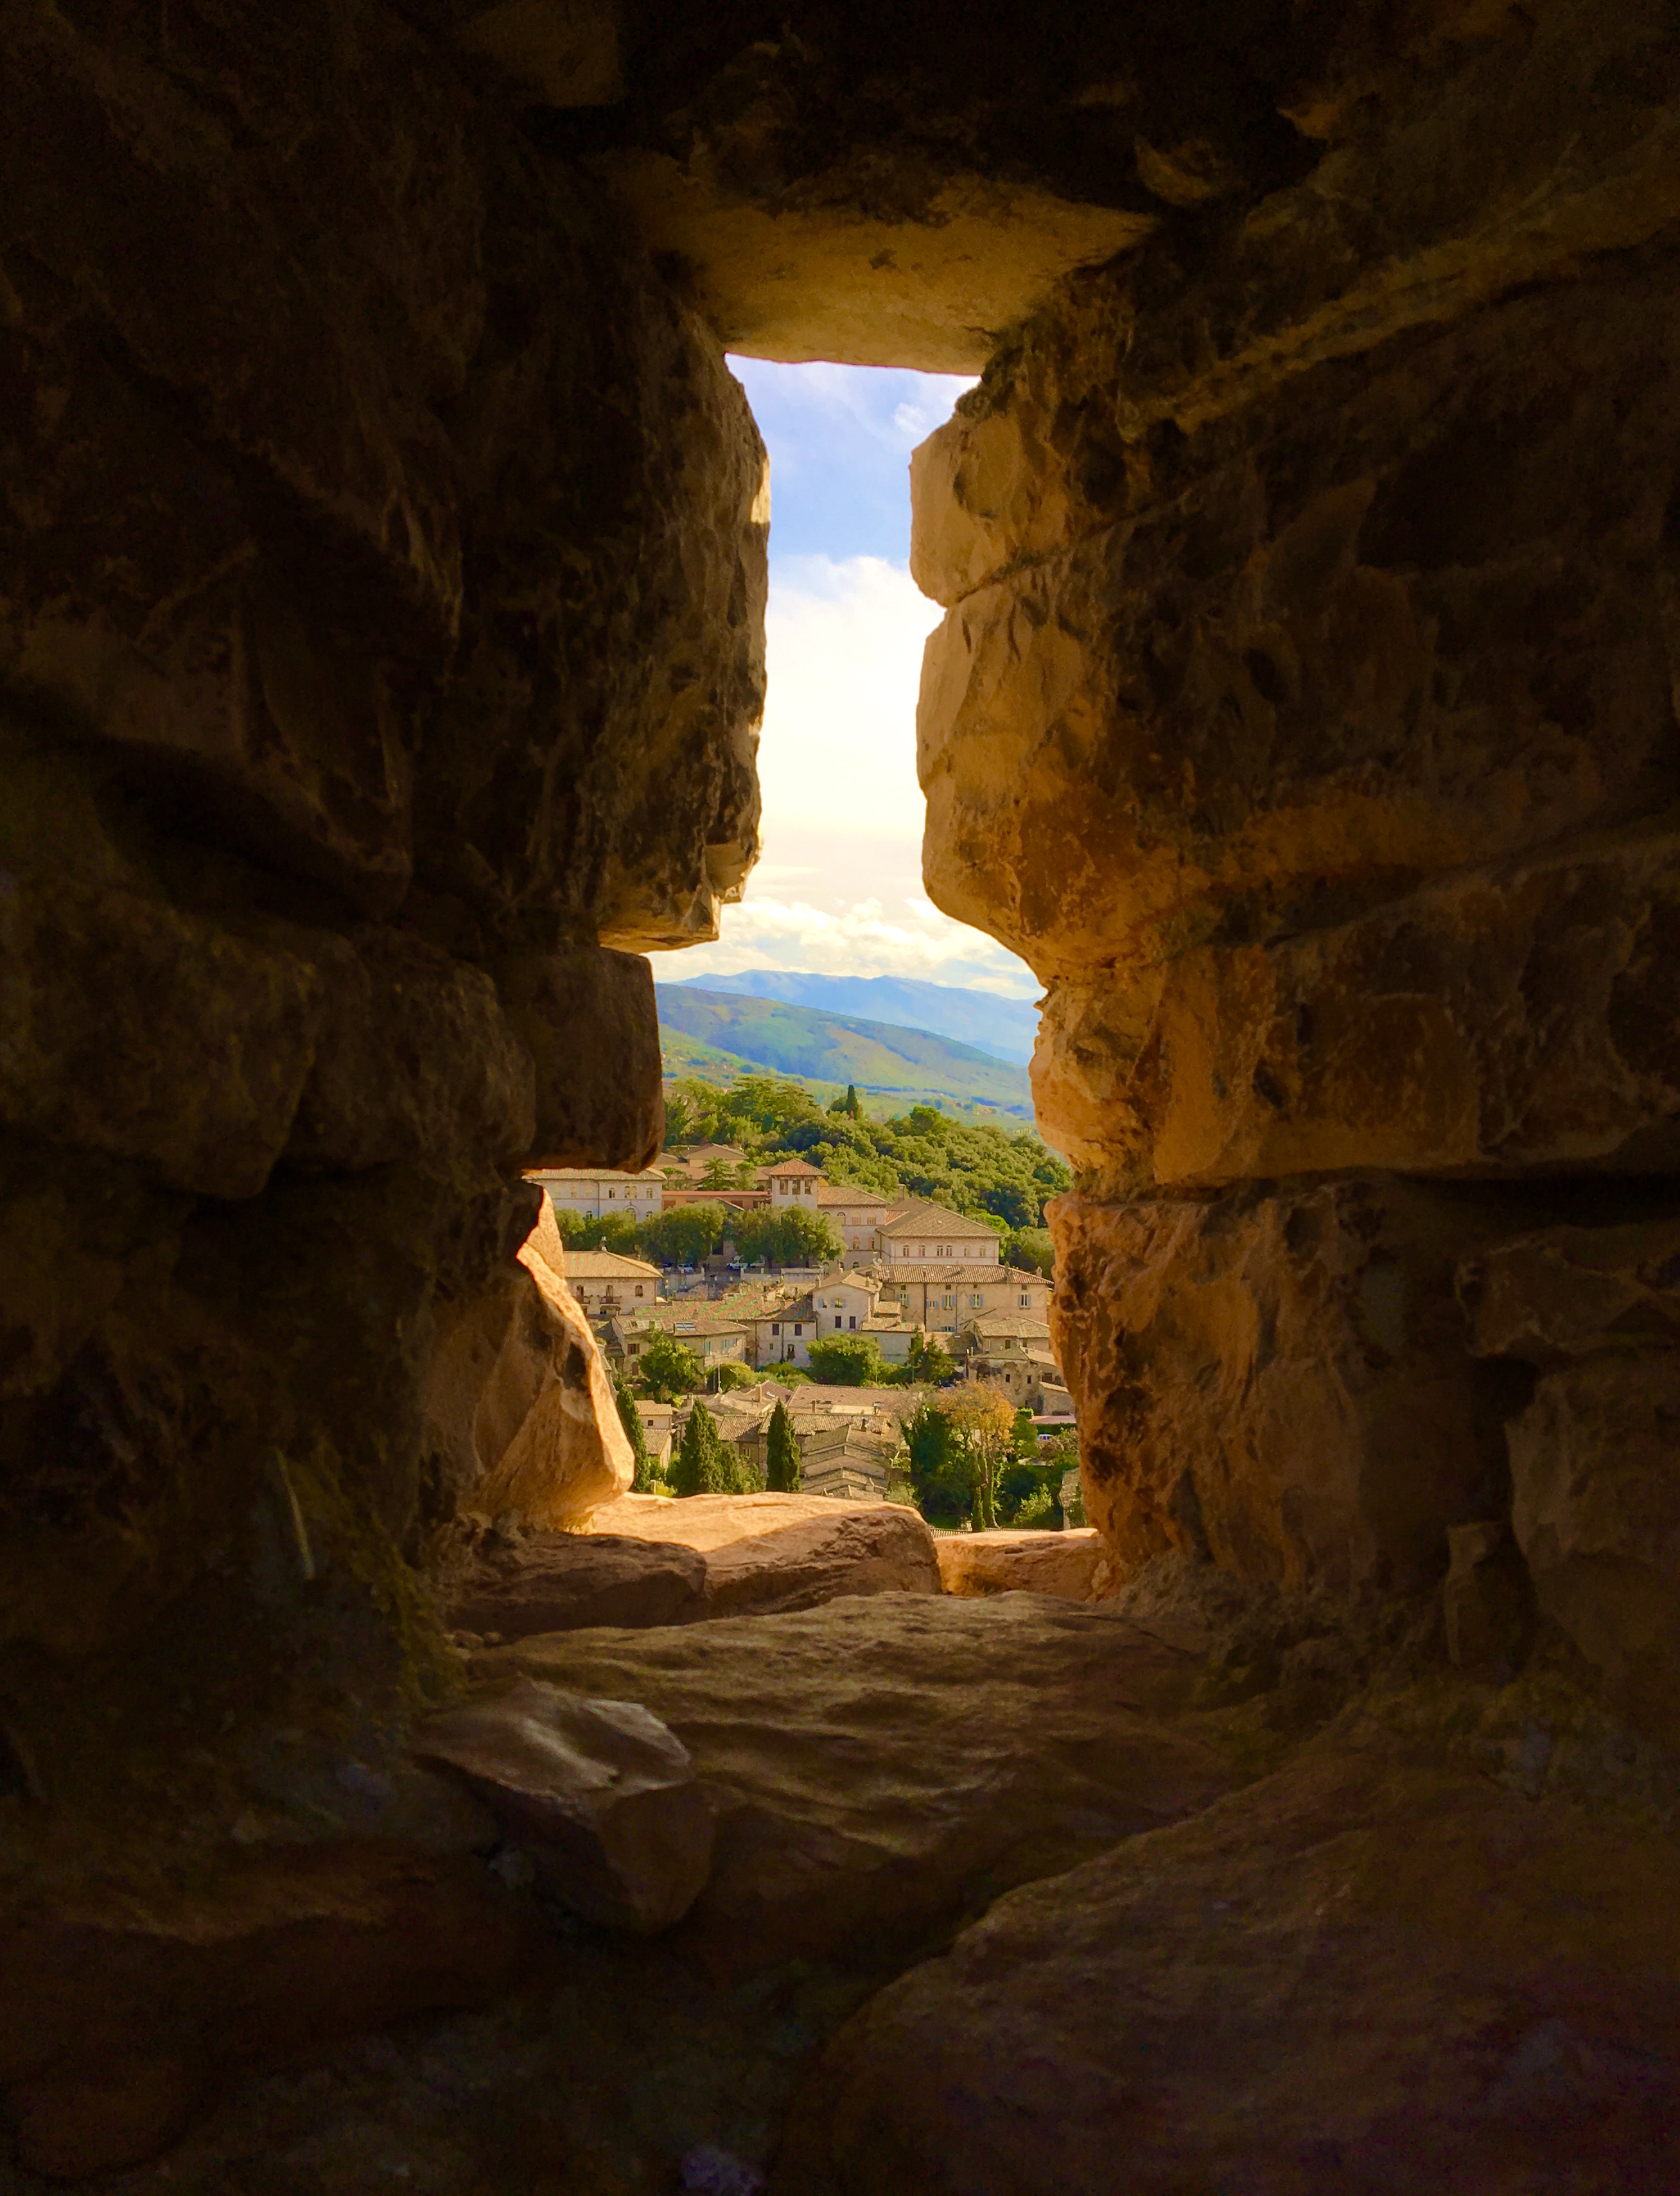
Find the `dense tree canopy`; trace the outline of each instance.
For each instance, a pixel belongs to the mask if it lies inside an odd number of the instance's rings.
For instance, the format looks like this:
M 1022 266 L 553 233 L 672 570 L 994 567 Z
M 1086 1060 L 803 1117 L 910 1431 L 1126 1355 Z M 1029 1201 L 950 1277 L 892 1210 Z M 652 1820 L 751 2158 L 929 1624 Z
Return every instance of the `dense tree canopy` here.
M 620 1420 L 631 1448 L 634 1467 L 632 1491 L 644 1493 L 652 1492 L 656 1475 L 647 1447 L 644 1425 L 629 1388 L 621 1377 L 614 1379 L 615 1401 Z
M 672 1084 L 667 1099 L 668 1139 L 672 1145 L 707 1141 L 736 1142 L 761 1162 L 781 1154 L 803 1156 L 833 1179 L 889 1191 L 900 1181 L 908 1191 L 970 1214 L 994 1217 L 1008 1231 L 1040 1230 L 1046 1199 L 1071 1186 L 1069 1169 L 1029 1130 L 1010 1131 L 994 1124 L 959 1121 L 931 1106 L 917 1106 L 883 1122 L 869 1121 L 854 1108 L 854 1088 L 826 1110 L 797 1082 L 767 1075 L 742 1078 L 727 1089 L 688 1078 Z
M 715 1424 L 704 1405 L 698 1402 L 692 1407 L 671 1473 L 671 1484 L 677 1496 L 729 1493 L 732 1474 Z
M 697 1393 L 705 1386 L 705 1374 L 699 1355 L 669 1334 L 657 1331 L 640 1352 L 639 1377 L 653 1396 L 667 1401 L 678 1395 Z
M 772 1413 L 767 1434 L 766 1482 L 768 1491 L 791 1493 L 801 1492 L 802 1482 L 802 1455 L 799 1443 L 785 1404 L 779 1400 Z
M 886 1385 L 892 1375 L 874 1338 L 854 1334 L 837 1334 L 810 1342 L 808 1351 L 809 1367 L 815 1380 L 825 1384 L 858 1386 Z

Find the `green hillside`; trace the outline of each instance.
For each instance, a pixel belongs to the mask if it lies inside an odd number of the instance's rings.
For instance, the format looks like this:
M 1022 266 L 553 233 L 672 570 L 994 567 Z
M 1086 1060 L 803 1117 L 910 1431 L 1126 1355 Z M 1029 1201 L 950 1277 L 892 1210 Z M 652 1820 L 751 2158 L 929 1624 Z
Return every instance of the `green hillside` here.
M 826 1094 L 854 1084 L 872 1114 L 924 1102 L 1031 1120 L 1031 1091 L 1026 1071 L 961 1043 L 923 1032 L 747 996 L 659 984 L 657 990 L 667 1074 L 698 1074 L 710 1081 L 741 1072 L 768 1071 L 822 1087 Z
M 859 1101 L 865 1119 L 884 1122 L 912 1105 L 939 1105 L 953 1118 L 972 1123 L 991 1123 L 1013 1130 L 1031 1120 L 1030 1111 L 1014 1104 L 1004 1106 L 984 1101 L 956 1098 L 931 1085 L 881 1093 L 859 1089 Z M 744 1079 L 771 1072 L 762 1065 L 665 1027 L 661 1031 L 663 1071 L 667 1082 L 690 1078 L 724 1089 Z M 820 1109 L 844 1093 L 847 1083 L 799 1075 L 787 1075 L 780 1078 L 805 1090 Z

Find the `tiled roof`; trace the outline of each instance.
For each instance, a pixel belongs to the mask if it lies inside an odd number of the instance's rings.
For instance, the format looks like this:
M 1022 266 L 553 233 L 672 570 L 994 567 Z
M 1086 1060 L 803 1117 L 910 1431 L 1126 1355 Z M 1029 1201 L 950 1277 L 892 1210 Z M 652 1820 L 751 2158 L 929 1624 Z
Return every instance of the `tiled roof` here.
M 820 1178 L 820 1170 L 802 1160 L 772 1163 L 765 1170 L 768 1179 L 774 1180 L 787 1176 L 815 1176 Z
M 569 1281 L 624 1279 L 643 1281 L 659 1280 L 658 1268 L 643 1261 L 605 1251 L 564 1251 L 564 1277 Z
M 527 1170 L 525 1178 L 542 1183 L 552 1181 L 558 1184 L 610 1181 L 615 1182 L 631 1182 L 663 1183 L 663 1176 L 652 1167 L 633 1172 L 605 1168 L 574 1168 L 543 1167 Z
M 924 1261 L 896 1262 L 887 1271 L 894 1282 L 988 1282 L 994 1286 L 1007 1281 L 1005 1269 L 989 1263 L 980 1265 L 962 1263 L 953 1259 L 948 1262 Z
M 824 1181 L 817 1193 L 817 1201 L 820 1206 L 854 1205 L 872 1211 L 902 1209 L 905 1200 L 897 1193 L 882 1192 L 860 1184 Z M 775 1169 L 771 1171 L 778 1173 L 782 1170 Z
M 919 1204 L 883 1223 L 880 1232 L 895 1240 L 924 1235 L 935 1238 L 945 1237 L 997 1238 L 997 1231 L 985 1222 L 932 1204 Z
M 977 1312 L 965 1323 L 966 1326 L 984 1338 L 990 1336 L 1048 1338 L 1050 1329 L 1043 1317 L 1029 1309 L 999 1309 Z

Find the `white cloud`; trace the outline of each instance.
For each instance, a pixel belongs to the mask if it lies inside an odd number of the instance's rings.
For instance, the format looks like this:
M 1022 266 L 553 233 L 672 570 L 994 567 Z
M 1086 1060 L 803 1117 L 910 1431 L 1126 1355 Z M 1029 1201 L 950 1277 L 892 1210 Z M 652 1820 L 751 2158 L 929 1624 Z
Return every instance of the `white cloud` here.
M 772 897 L 761 890 L 756 876 L 741 905 L 725 910 L 721 939 L 656 963 L 656 975 L 672 981 L 762 968 L 851 975 L 893 974 L 1019 997 L 1035 997 L 1040 989 L 1029 972 L 994 942 L 905 894 L 885 904 L 873 895 L 855 900 Z
M 915 770 L 915 707 L 924 644 L 942 615 L 901 569 L 878 558 L 783 559 L 776 573 L 767 620 L 768 695 L 758 764 L 764 799 L 764 854 L 739 906 L 724 910 L 721 939 L 658 964 L 658 974 L 675 980 L 764 967 L 859 975 L 895 974 L 1031 997 L 1040 989 L 1030 971 L 989 938 L 946 916 L 925 898 L 919 856 L 924 809 Z
M 924 643 L 942 613 L 918 591 L 907 572 L 876 557 L 858 557 L 840 562 L 808 555 L 787 559 L 778 569 L 767 618 L 768 702 L 758 760 L 765 806 L 765 859 L 773 864 L 788 859 L 782 841 L 790 826 L 801 826 L 919 842 L 924 807 L 915 771 L 915 708 Z

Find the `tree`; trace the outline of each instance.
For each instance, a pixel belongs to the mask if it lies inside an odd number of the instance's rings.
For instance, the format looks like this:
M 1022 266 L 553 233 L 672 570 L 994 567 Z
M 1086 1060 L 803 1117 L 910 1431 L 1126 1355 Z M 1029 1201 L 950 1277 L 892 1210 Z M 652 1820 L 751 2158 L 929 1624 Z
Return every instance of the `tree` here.
M 817 1105 L 803 1085 L 787 1078 L 771 1076 L 743 1077 L 721 1095 L 718 1110 L 720 1126 L 726 1124 L 738 1135 L 779 1136 L 802 1122 L 821 1118 Z
M 1004 1255 L 1009 1263 L 1019 1268 L 1040 1274 L 1048 1280 L 1054 1277 L 1054 1241 L 1048 1229 L 1034 1226 L 1018 1228 L 1008 1238 L 1004 1247 Z
M 694 1205 L 675 1207 L 644 1222 L 638 1238 L 643 1255 L 658 1264 L 680 1265 L 697 1264 L 715 1249 L 724 1234 L 725 1215 L 714 1205 Z
M 941 1385 L 953 1378 L 955 1369 L 953 1360 L 942 1346 L 928 1336 L 924 1330 L 918 1328 L 907 1353 L 906 1369 L 911 1383 L 916 1384 Z
M 639 1376 L 655 1397 L 669 1402 L 675 1395 L 697 1393 L 705 1385 L 705 1373 L 698 1353 L 666 1332 L 656 1332 L 640 1351 Z
M 704 1405 L 697 1401 L 692 1407 L 670 1477 L 674 1493 L 682 1497 L 730 1492 L 731 1469 L 715 1425 Z
M 849 1386 L 880 1386 L 887 1384 L 889 1371 L 874 1338 L 851 1334 L 837 1334 L 810 1342 L 808 1355 L 813 1377 L 821 1384 Z
M 994 1529 L 999 1523 L 998 1498 L 1002 1474 L 1013 1458 L 1013 1407 L 999 1390 L 976 1382 L 952 1392 L 944 1406 L 952 1423 L 953 1446 L 973 1491 L 973 1515 L 980 1529 Z
M 1024 1460 L 1037 1462 L 1039 1451 L 1038 1431 L 1031 1410 L 1023 1402 L 1015 1412 L 1011 1432 L 1012 1447 L 1016 1456 Z
M 669 1149 L 708 1140 L 715 1136 L 720 1090 L 692 1077 L 678 1079 L 669 1087 L 665 1094 L 666 1141 Z
M 802 1459 L 799 1443 L 785 1404 L 779 1400 L 772 1413 L 767 1434 L 766 1482 L 770 1492 L 798 1493 L 802 1487 Z
M 839 1258 L 843 1247 L 832 1224 L 818 1213 L 793 1209 L 774 1211 L 762 1208 L 742 1213 L 733 1225 L 733 1237 L 743 1258 L 750 1263 L 762 1261 L 769 1264 L 822 1267 Z
M 1061 1484 L 1068 1473 L 1080 1469 L 1080 1440 L 1076 1430 L 1070 1428 L 1057 1433 L 1040 1452 L 1059 1505 L 1062 1502 Z M 1083 1526 L 1086 1522 L 1083 1502 L 1082 1482 L 1063 1509 L 1064 1522 L 1070 1526 Z
M 719 1393 L 754 1384 L 756 1376 L 748 1366 L 738 1361 L 727 1360 L 712 1367 L 709 1378 L 712 1391 Z
M 629 1212 L 617 1212 L 599 1216 L 572 1216 L 577 1224 L 571 1229 L 562 1228 L 563 1239 L 568 1248 L 609 1251 L 621 1255 L 634 1256 L 640 1247 L 634 1216 Z
M 931 1524 L 954 1525 L 965 1520 L 971 1506 L 971 1495 L 958 1470 L 950 1419 L 943 1409 L 930 1401 L 921 1403 L 903 1426 L 912 1495 L 924 1517 Z
M 655 1477 L 652 1459 L 648 1452 L 643 1421 L 623 1377 L 614 1377 L 614 1398 L 620 1419 L 632 1451 L 634 1465 L 633 1492 L 646 1493 L 652 1491 Z

